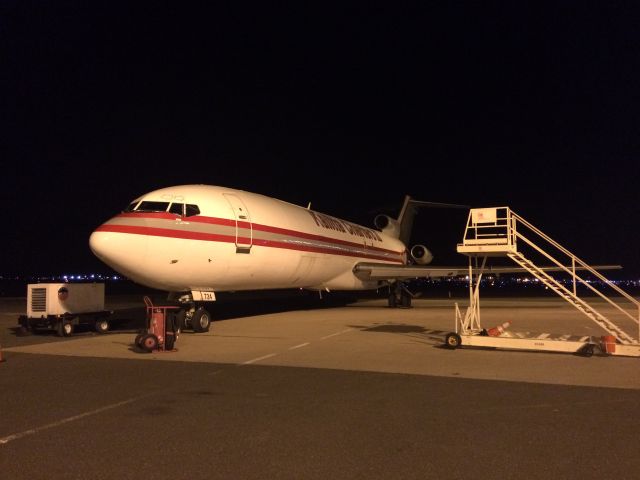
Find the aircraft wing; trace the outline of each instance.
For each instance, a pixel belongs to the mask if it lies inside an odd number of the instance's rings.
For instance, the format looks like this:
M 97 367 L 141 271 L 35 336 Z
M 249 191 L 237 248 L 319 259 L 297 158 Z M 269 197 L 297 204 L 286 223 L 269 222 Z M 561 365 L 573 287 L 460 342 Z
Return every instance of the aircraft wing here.
M 399 280 L 417 278 L 436 278 L 449 277 L 468 274 L 468 267 L 438 267 L 407 265 L 396 265 L 377 263 L 358 263 L 353 270 L 355 275 L 362 280 Z
M 468 275 L 469 271 L 468 266 L 438 266 L 396 265 L 377 263 L 358 263 L 353 270 L 354 274 L 359 278 L 363 280 L 401 280 L 419 278 L 438 278 Z M 527 273 L 527 270 L 521 267 L 486 266 L 482 273 L 489 274 Z M 600 265 L 592 267 L 597 270 L 606 270 L 621 269 L 621 265 Z M 560 267 L 539 267 L 546 272 L 567 272 Z M 476 274 L 480 272 L 480 268 L 474 268 L 472 273 Z M 576 270 L 586 270 L 582 267 L 576 267 Z

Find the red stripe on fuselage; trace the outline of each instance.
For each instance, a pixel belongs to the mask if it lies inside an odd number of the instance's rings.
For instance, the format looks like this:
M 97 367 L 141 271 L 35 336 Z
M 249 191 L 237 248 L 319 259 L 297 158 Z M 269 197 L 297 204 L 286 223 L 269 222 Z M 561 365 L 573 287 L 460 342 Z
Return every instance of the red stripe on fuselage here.
M 218 242 L 235 244 L 237 240 L 235 236 L 180 230 L 141 226 L 103 224 L 95 230 L 98 232 L 110 232 L 151 236 Z M 398 259 L 392 259 L 372 253 L 347 251 L 343 251 L 317 246 L 293 244 L 286 242 L 253 238 L 253 245 L 267 247 L 336 255 L 381 260 L 403 264 L 402 260 Z M 251 239 L 248 238 L 238 237 L 237 241 L 245 245 L 251 243 Z M 387 251 L 400 256 L 401 252 Z M 358 245 L 358 249 L 365 247 Z M 371 250 L 367 246 L 367 250 Z
M 176 214 L 172 214 L 167 212 L 124 212 L 116 216 L 123 218 L 147 218 L 160 219 L 175 220 L 181 218 L 181 216 Z
M 236 237 L 234 236 L 196 232 L 185 230 L 180 230 L 141 226 L 123 225 L 103 224 L 95 230 L 98 232 L 111 232 L 163 237 L 212 241 L 230 243 L 235 243 Z
M 362 248 L 364 243 L 358 243 L 315 234 L 255 223 L 251 223 L 243 221 L 237 221 L 238 228 L 253 229 L 258 231 L 286 235 L 303 239 L 313 240 L 351 247 Z M 232 219 L 221 218 L 217 217 L 194 216 L 190 217 L 182 217 L 185 222 L 190 222 L 217 225 L 236 227 L 236 221 Z M 129 218 L 148 218 L 174 220 L 181 218 L 175 215 L 163 212 L 157 213 L 143 212 L 145 213 L 123 213 L 114 218 L 122 217 Z M 401 255 L 403 253 L 374 246 L 367 245 L 366 249 L 388 254 Z M 364 239 L 363 237 L 357 237 Z

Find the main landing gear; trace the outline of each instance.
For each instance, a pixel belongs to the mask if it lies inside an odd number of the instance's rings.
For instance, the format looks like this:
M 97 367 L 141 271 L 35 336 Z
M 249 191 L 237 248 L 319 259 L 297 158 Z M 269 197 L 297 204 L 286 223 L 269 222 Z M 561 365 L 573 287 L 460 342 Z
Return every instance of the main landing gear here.
M 411 306 L 412 299 L 414 296 L 408 289 L 403 282 L 398 281 L 390 286 L 390 291 L 388 299 L 388 306 L 392 308 L 410 308 Z

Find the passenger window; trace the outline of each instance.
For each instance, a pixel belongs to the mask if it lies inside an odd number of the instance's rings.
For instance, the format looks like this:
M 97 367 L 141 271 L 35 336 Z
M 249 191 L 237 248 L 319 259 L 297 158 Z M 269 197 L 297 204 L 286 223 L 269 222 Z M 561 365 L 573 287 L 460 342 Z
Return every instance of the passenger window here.
M 170 202 L 146 201 L 142 201 L 135 211 L 140 212 L 166 212 Z
M 172 203 L 169 209 L 170 213 L 182 216 L 183 214 L 183 208 L 184 204 L 180 203 Z
M 198 215 L 200 214 L 199 206 L 191 204 L 186 204 L 186 209 L 185 216 L 188 217 Z

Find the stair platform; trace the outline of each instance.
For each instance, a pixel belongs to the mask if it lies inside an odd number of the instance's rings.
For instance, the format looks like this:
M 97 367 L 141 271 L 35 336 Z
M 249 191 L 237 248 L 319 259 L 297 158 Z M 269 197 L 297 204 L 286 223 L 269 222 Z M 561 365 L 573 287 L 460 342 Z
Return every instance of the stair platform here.
M 472 257 L 481 257 L 485 256 L 494 257 L 499 257 L 508 256 L 509 254 L 517 252 L 517 247 L 514 245 L 494 243 L 473 243 L 457 244 L 457 252 Z

